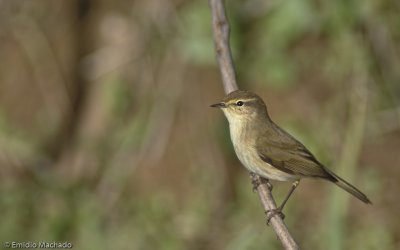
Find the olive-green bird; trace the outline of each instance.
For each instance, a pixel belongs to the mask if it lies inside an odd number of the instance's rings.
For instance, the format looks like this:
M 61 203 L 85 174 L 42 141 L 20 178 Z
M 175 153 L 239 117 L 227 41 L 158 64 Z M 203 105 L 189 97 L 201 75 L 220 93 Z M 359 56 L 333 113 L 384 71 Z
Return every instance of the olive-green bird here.
M 240 161 L 249 171 L 267 179 L 282 181 L 292 181 L 293 183 L 291 190 L 281 205 L 275 212 L 280 213 L 290 196 L 298 185 L 301 178 L 308 177 L 312 177 L 330 181 L 365 203 L 370 204 L 371 202 L 365 194 L 321 164 L 309 150 L 300 142 L 273 122 L 269 116 L 265 102 L 257 95 L 248 91 L 237 90 L 227 95 L 221 102 L 211 105 L 211 107 L 221 108 L 229 122 L 231 139 L 236 153 Z

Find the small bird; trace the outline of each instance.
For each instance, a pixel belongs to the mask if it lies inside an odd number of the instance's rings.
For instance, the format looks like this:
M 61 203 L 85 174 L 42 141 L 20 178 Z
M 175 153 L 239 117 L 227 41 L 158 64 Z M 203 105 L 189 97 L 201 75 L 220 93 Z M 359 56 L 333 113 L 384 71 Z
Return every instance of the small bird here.
M 258 175 L 268 180 L 289 181 L 293 183 L 291 189 L 281 205 L 274 211 L 266 211 L 272 212 L 267 221 L 278 212 L 283 218 L 282 210 L 291 195 L 298 185 L 300 180 L 305 177 L 312 177 L 330 181 L 351 194 L 366 204 L 372 204 L 365 194 L 321 164 L 309 150 L 300 142 L 273 122 L 268 114 L 266 105 L 262 99 L 257 95 L 249 91 L 237 90 L 228 94 L 222 101 L 210 106 L 222 109 L 229 123 L 230 134 L 234 149 L 240 161 L 250 172 Z

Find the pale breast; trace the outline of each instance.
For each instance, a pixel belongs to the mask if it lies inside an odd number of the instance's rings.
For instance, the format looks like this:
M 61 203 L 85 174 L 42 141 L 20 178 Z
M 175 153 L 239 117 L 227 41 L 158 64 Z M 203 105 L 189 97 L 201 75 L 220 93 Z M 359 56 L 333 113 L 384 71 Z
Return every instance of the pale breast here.
M 288 174 L 278 169 L 263 161 L 259 156 L 255 147 L 256 137 L 248 132 L 245 132 L 249 129 L 240 129 L 244 126 L 235 126 L 238 124 L 230 123 L 230 133 L 232 142 L 236 153 L 238 157 L 241 162 L 248 170 L 268 179 L 282 181 L 287 181 L 296 179 L 296 177 Z

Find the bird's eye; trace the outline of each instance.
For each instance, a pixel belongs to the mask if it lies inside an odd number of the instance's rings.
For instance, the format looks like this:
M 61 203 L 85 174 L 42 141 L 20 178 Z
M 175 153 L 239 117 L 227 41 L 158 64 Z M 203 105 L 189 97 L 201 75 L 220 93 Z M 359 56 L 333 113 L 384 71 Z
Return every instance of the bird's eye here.
M 243 106 L 244 103 L 241 101 L 239 101 L 235 104 L 238 106 Z

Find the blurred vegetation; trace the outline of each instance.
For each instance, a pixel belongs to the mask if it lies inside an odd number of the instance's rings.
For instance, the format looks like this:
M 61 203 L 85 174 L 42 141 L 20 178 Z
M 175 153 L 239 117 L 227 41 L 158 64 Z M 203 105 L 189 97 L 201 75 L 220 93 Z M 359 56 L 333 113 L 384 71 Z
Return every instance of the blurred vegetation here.
M 231 147 L 227 124 L 221 113 L 207 107 L 224 96 L 215 59 L 207 1 L 159 0 L 102 0 L 26 1 L 0 0 L 0 192 L 0 241 L 69 241 L 78 249 L 224 249 L 229 250 L 282 249 L 272 230 L 265 225 L 265 218 L 257 196 L 252 192 L 249 177 L 236 158 Z M 400 127 L 400 15 L 400 3 L 390 0 L 344 1 L 292 0 L 250 1 L 227 1 L 228 14 L 232 28 L 232 47 L 241 88 L 258 92 L 266 101 L 273 119 L 305 143 L 325 164 L 364 191 L 373 200 L 374 206 L 366 206 L 335 187 L 323 182 L 310 180 L 303 181 L 286 208 L 286 222 L 303 249 L 400 249 L 399 199 Z M 273 190 L 279 204 L 291 184 L 279 183 Z

